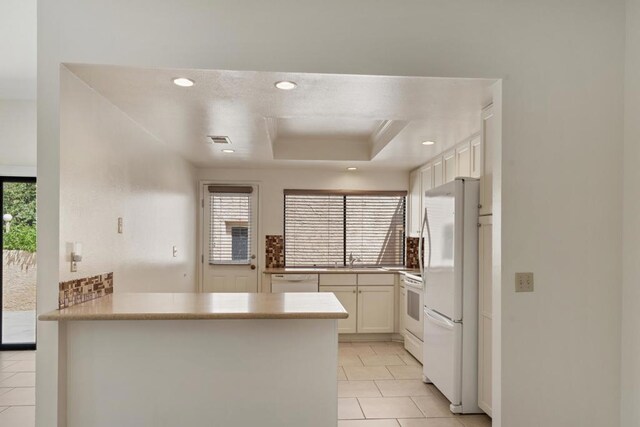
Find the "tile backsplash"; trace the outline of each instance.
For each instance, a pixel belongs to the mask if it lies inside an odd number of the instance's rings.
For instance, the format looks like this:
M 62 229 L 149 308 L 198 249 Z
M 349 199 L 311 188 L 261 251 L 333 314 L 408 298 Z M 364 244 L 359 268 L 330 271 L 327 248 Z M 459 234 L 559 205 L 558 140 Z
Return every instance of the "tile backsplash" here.
M 59 309 L 67 308 L 80 303 L 98 298 L 113 293 L 113 272 L 103 274 L 59 283 Z
M 284 268 L 284 237 L 281 235 L 265 235 L 265 268 Z
M 419 268 L 419 246 L 420 238 L 412 237 L 407 237 L 406 242 L 406 259 L 405 266 L 411 269 L 415 269 Z M 424 239 L 422 239 L 422 248 L 424 252 Z

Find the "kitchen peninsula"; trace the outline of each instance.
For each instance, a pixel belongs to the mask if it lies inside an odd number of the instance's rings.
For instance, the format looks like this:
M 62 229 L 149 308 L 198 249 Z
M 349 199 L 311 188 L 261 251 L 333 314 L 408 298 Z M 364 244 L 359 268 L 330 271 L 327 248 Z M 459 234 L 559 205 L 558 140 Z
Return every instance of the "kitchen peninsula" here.
M 346 318 L 348 314 L 332 293 L 258 294 L 117 293 L 99 299 L 41 315 L 39 320 L 60 322 L 61 333 L 61 376 L 66 377 L 66 427 L 91 426 L 95 427 L 128 426 L 152 427 L 185 425 L 192 426 L 266 426 L 302 425 L 313 427 L 335 426 L 337 418 L 337 369 L 338 347 L 337 320 Z

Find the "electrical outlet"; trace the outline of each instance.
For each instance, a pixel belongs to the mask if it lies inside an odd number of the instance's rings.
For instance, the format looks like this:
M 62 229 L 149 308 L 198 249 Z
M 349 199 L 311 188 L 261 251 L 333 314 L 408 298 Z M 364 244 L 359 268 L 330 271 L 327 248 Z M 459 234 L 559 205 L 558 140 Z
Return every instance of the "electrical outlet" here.
M 531 272 L 525 272 L 523 273 L 515 273 L 515 292 L 534 292 L 534 274 Z
M 177 246 L 173 246 L 173 257 L 177 257 L 178 253 L 178 251 Z
M 123 232 L 123 219 L 122 217 L 118 217 L 117 224 L 117 232 L 120 234 L 124 233 Z

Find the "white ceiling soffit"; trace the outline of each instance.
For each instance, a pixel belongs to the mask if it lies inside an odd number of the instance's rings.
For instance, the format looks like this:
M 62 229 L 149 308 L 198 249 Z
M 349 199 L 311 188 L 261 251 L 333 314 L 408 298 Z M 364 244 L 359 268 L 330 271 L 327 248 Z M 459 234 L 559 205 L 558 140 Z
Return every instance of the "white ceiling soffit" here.
M 305 160 L 312 161 L 319 160 L 342 161 L 370 161 L 409 123 L 401 120 L 372 120 L 354 119 L 342 117 L 307 117 L 305 118 L 266 118 L 269 138 L 272 146 L 273 159 L 278 160 Z
M 495 80 L 321 74 L 204 70 L 147 69 L 98 65 L 65 64 L 71 71 L 146 129 L 198 167 L 305 167 L 342 168 L 353 165 L 361 169 L 411 169 L 421 164 L 439 152 L 461 141 L 479 130 L 481 109 L 491 101 L 491 86 Z M 229 147 L 209 143 L 208 135 L 227 135 L 233 143 Z M 283 80 L 295 81 L 298 88 L 286 91 L 276 89 L 273 83 Z M 172 84 L 174 77 L 187 77 L 196 83 L 186 89 Z M 427 139 L 436 141 L 436 146 L 425 146 L 420 143 Z M 222 148 L 232 148 L 233 154 L 222 153 Z

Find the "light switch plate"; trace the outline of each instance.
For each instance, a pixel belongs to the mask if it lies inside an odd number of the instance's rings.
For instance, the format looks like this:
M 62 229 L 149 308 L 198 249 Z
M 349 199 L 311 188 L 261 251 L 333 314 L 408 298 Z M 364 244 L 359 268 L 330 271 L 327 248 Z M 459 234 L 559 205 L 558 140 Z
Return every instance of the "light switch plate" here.
M 123 219 L 122 217 L 118 217 L 117 224 L 117 232 L 120 234 L 124 233 L 123 232 Z
M 534 292 L 534 273 L 530 272 L 515 273 L 515 292 Z
M 177 257 L 178 251 L 177 246 L 173 246 L 173 252 L 172 250 L 173 256 L 173 257 Z

